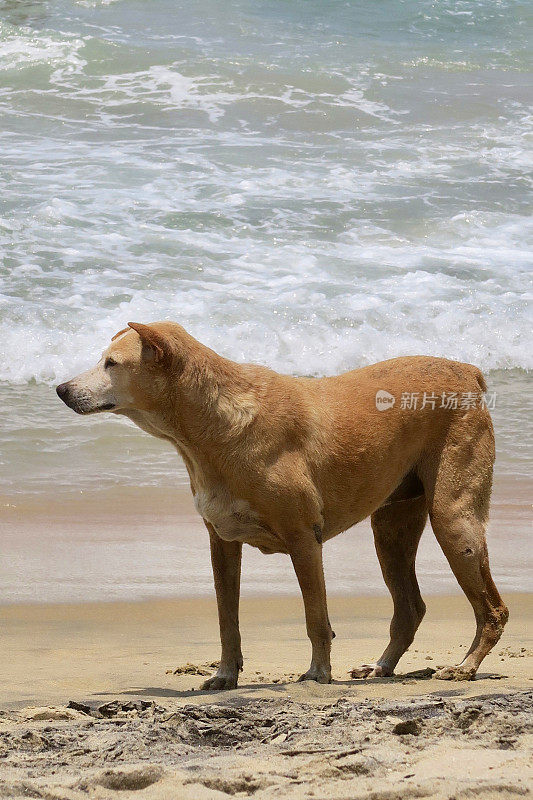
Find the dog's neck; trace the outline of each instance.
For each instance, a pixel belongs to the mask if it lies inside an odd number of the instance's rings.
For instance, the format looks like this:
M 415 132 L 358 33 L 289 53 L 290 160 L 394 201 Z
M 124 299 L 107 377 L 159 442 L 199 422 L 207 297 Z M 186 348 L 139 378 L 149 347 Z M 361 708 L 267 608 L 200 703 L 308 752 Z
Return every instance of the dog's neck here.
M 174 386 L 175 393 L 173 406 L 177 412 L 177 418 L 172 421 L 185 443 L 192 447 L 202 447 L 205 442 L 213 444 L 230 444 L 252 421 L 258 411 L 257 392 L 258 388 L 248 375 L 246 367 L 228 360 L 207 349 L 187 362 L 179 379 Z
M 190 473 L 218 473 L 224 468 L 217 461 L 226 461 L 232 450 L 232 444 L 239 439 L 255 418 L 260 407 L 257 394 L 262 390 L 249 375 L 250 368 L 227 360 L 207 348 L 202 348 L 189 355 L 177 374 L 169 378 L 167 396 L 156 409 L 145 411 L 130 411 L 126 415 L 142 429 L 155 436 L 172 442 L 183 458 Z

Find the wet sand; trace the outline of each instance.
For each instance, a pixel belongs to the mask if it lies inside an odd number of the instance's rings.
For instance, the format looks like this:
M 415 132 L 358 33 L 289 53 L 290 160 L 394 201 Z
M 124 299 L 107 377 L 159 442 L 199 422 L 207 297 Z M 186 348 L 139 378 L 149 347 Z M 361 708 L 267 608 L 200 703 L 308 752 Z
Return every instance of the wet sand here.
M 212 693 L 198 689 L 220 651 L 214 598 L 159 600 L 146 602 L 48 605 L 14 605 L 1 607 L 0 797 L 82 798 L 141 797 L 152 798 L 222 798 L 230 796 L 355 798 L 462 797 L 524 797 L 533 776 L 527 765 L 531 755 L 531 692 L 533 688 L 532 595 L 511 593 L 505 597 L 512 615 L 502 640 L 484 662 L 476 682 L 451 683 L 435 680 L 429 673 L 438 666 L 460 660 L 475 629 L 470 608 L 463 596 L 429 596 L 428 612 L 411 650 L 403 657 L 395 679 L 351 680 L 347 670 L 379 655 L 386 642 L 392 603 L 385 597 L 331 597 L 331 620 L 337 636 L 333 644 L 333 685 L 292 682 L 308 666 L 309 652 L 299 597 L 243 598 L 241 620 L 245 665 L 237 691 Z
M 207 531 L 194 507 L 189 487 L 179 483 L 175 488 L 118 486 L 104 490 L 0 495 L 2 555 L 0 562 L 0 602 L 73 602 L 131 600 L 183 596 L 212 596 L 213 588 Z M 500 591 L 533 591 L 533 552 L 530 546 L 532 481 L 526 477 L 500 475 L 495 482 L 487 535 L 493 575 Z M 329 541 L 323 549 L 328 594 L 387 594 L 375 552 L 369 519 Z M 242 594 L 299 594 L 298 585 L 288 556 L 279 555 L 265 556 L 252 547 L 243 550 Z M 460 590 L 428 524 L 421 541 L 417 559 L 417 573 L 423 595 L 439 593 L 452 594 Z

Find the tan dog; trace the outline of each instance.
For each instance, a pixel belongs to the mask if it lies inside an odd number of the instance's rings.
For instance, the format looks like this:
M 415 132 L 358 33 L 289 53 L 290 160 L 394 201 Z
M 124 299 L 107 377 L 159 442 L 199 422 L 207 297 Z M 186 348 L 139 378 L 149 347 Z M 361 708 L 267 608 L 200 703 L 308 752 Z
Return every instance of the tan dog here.
M 116 335 L 96 367 L 57 387 L 58 396 L 79 414 L 109 411 L 127 416 L 142 429 L 173 444 L 185 462 L 197 508 L 209 531 L 222 646 L 221 666 L 203 688 L 235 688 L 242 663 L 238 613 L 242 543 L 251 544 L 265 553 L 289 553 L 303 594 L 308 635 L 312 644 L 311 666 L 301 679 L 331 682 L 330 653 L 333 634 L 328 617 L 322 559 L 322 543 L 370 515 L 382 573 L 395 603 L 388 645 L 378 662 L 352 670 L 353 677 L 389 676 L 412 641 L 425 611 L 415 573 L 415 555 L 427 517 L 458 581 L 474 609 L 477 629 L 471 648 L 459 666 L 441 669 L 436 677 L 472 680 L 481 662 L 501 636 L 508 614 L 490 574 L 485 536 L 494 461 L 494 439 L 490 416 L 480 397 L 486 388 L 481 372 L 471 365 L 424 356 L 397 358 L 337 376 L 318 379 L 283 376 L 263 367 L 233 363 L 201 344 L 176 323 L 160 322 L 147 325 L 133 323 Z

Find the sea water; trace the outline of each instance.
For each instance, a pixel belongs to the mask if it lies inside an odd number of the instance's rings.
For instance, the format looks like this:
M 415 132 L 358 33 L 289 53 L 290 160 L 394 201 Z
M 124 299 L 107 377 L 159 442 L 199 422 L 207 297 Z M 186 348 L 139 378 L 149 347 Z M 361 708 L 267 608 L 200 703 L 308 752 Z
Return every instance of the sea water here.
M 530 473 L 532 450 L 526 438 L 533 349 L 531 345 L 531 5 L 517 0 L 305 0 L 77 0 L 0 0 L 0 493 L 7 508 L 25 497 L 48 498 L 135 486 L 156 487 L 184 484 L 187 476 L 174 453 L 112 416 L 81 420 L 56 399 L 53 386 L 94 363 L 112 336 L 129 321 L 177 320 L 197 338 L 232 359 L 261 363 L 292 374 L 332 374 L 397 355 L 423 353 L 465 360 L 481 366 L 497 396 L 495 412 L 500 476 L 522 480 Z

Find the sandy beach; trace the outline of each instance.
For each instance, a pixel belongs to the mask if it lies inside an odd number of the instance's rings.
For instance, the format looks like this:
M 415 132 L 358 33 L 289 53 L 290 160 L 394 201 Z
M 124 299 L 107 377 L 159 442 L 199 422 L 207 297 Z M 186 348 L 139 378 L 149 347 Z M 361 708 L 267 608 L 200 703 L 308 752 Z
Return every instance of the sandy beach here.
M 235 796 L 306 798 L 411 798 L 522 797 L 531 785 L 531 703 L 533 655 L 531 636 L 533 597 L 518 593 L 505 596 L 512 615 L 503 639 L 484 662 L 476 682 L 449 683 L 432 679 L 430 670 L 459 658 L 474 631 L 470 608 L 463 596 L 429 596 L 428 612 L 414 644 L 401 661 L 395 679 L 350 680 L 348 669 L 377 656 L 386 642 L 391 602 L 381 597 L 333 597 L 329 605 L 336 636 L 333 649 L 333 685 L 293 682 L 306 667 L 309 654 L 300 599 L 292 597 L 243 598 L 241 617 L 245 663 L 238 690 L 211 694 L 198 688 L 219 653 L 215 599 L 185 599 L 69 605 L 14 605 L 1 607 L 0 797 L 93 798 L 130 797 L 195 799 Z

